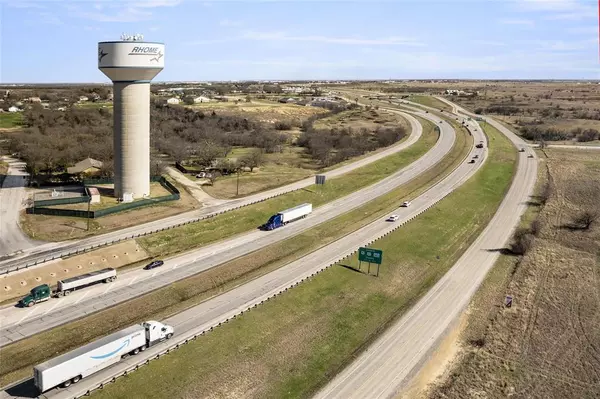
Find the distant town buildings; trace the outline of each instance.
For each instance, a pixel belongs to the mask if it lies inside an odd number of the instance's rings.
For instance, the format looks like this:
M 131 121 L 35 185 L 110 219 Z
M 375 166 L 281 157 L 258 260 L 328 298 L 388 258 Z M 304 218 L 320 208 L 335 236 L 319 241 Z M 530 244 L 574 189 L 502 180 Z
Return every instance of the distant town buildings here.
M 180 103 L 180 102 L 179 98 L 174 97 L 170 97 L 172 98 L 167 99 L 167 103 L 169 104 L 176 105 Z

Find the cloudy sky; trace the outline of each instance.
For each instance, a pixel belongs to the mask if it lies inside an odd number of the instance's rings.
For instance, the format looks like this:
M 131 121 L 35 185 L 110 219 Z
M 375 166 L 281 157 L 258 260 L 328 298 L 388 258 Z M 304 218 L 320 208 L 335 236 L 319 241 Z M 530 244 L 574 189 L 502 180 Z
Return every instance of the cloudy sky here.
M 410 79 L 437 78 L 600 79 L 598 48 L 598 3 L 594 0 L 334 0 L 268 0 L 210 1 L 178 0 L 102 0 L 56 1 L 0 0 L 0 83 L 108 82 L 97 68 L 97 41 L 118 40 L 122 32 L 143 33 L 146 40 L 166 43 L 165 68 L 155 80 L 162 81 L 269 79 Z

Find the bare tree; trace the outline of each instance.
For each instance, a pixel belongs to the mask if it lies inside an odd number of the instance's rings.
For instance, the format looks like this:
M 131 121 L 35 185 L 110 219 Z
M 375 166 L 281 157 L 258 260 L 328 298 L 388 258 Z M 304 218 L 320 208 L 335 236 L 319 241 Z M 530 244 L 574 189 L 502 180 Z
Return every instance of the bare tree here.
M 516 255 L 525 255 L 531 248 L 533 244 L 534 238 L 532 234 L 526 229 L 518 229 L 513 236 L 513 242 L 511 245 L 511 252 Z
M 250 172 L 253 172 L 254 168 L 261 166 L 264 162 L 264 156 L 261 150 L 256 149 L 243 156 L 240 160 L 241 167 L 242 166 L 250 168 Z
M 573 224 L 578 227 L 584 230 L 589 230 L 592 226 L 599 218 L 599 212 L 587 210 L 582 212 L 577 216 L 573 220 Z
M 216 181 L 221 175 L 218 171 L 214 171 L 209 174 L 208 175 L 207 177 L 211 184 L 211 186 L 214 186 L 214 184 Z
M 542 149 L 546 148 L 547 147 L 547 143 L 543 140 L 539 140 L 538 145 L 539 143 L 539 148 Z
M 204 140 L 199 147 L 197 154 L 197 158 L 196 162 L 199 166 L 206 167 L 210 167 L 214 162 L 218 158 L 224 155 L 224 148 L 220 146 L 211 140 Z

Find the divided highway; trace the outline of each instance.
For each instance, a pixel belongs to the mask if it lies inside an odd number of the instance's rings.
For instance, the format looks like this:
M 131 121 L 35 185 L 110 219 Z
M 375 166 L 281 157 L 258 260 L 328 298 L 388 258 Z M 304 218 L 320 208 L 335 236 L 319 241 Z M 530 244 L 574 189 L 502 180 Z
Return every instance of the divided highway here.
M 333 243 L 321 248 L 318 252 L 304 257 L 272 272 L 169 318 L 163 321 L 175 327 L 176 335 L 169 341 L 150 348 L 138 355 L 125 360 L 83 380 L 67 389 L 55 390 L 44 395 L 49 398 L 77 398 L 121 375 L 125 372 L 135 370 L 137 366 L 197 336 L 292 287 L 356 251 L 359 246 L 369 243 L 396 229 L 428 209 L 470 178 L 481 166 L 487 158 L 487 149 L 477 149 L 473 148 L 468 157 L 478 154 L 480 158 L 476 164 L 461 163 L 451 174 L 417 198 L 413 199 L 411 207 L 401 208 L 394 211 L 401 219 L 395 224 L 385 222 L 386 217 L 381 218 Z M 17 397 L 27 397 L 27 391 L 31 386 L 31 381 L 27 381 L 4 391 L 0 398 Z M 454 141 L 453 129 L 445 122 L 441 127 L 442 135 L 440 142 L 448 143 Z M 478 133 L 474 133 L 475 140 L 483 139 L 482 133 L 477 128 Z M 281 234 L 295 225 L 292 224 L 280 230 Z M 422 115 L 434 120 L 438 119 L 424 114 Z M 417 164 L 426 162 L 423 157 Z M 371 195 L 368 200 L 375 198 Z
M 89 287 L 84 290 L 74 292 L 67 297 L 47 301 L 26 309 L 9 306 L 0 310 L 0 347 L 37 333 L 77 319 L 124 301 L 131 299 L 252 252 L 269 245 L 291 237 L 358 207 L 377 197 L 385 194 L 420 175 L 435 165 L 451 150 L 455 140 L 455 131 L 446 123 L 441 126 L 440 138 L 433 148 L 416 162 L 374 184 L 349 195 L 317 208 L 308 217 L 276 230 L 270 231 L 255 230 L 201 248 L 195 251 L 165 260 L 165 265 L 155 272 L 138 269 L 120 274 L 115 282 Z M 432 118 L 426 113 L 420 116 Z M 468 165 L 472 168 L 476 165 Z
M 491 221 L 482 233 L 452 268 L 409 312 L 390 328 L 374 343 L 314 397 L 319 399 L 330 398 L 365 398 L 376 399 L 393 397 L 400 390 L 425 362 L 429 354 L 434 350 L 453 322 L 465 308 L 499 255 L 495 249 L 504 248 L 526 207 L 529 197 L 533 192 L 537 175 L 537 156 L 530 160 L 527 153 L 519 153 L 517 171 L 512 184 L 502 203 Z M 524 141 L 499 123 L 488 117 L 488 122 L 509 138 L 515 146 L 524 146 Z M 455 105 L 451 104 L 456 111 Z
M 245 206 L 307 187 L 314 184 L 314 176 L 306 179 L 284 186 L 238 199 L 227 201 L 198 210 L 186 212 L 181 214 L 104 234 L 79 240 L 55 243 L 47 243 L 30 248 L 24 248 L 9 259 L 0 261 L 0 272 L 24 267 L 39 262 L 68 255 L 76 251 L 82 251 L 94 247 L 107 244 L 115 241 L 127 239 L 135 236 L 178 225 L 187 222 L 209 217 L 221 213 Z M 408 119 L 411 126 L 410 136 L 404 141 L 379 152 L 347 165 L 322 173 L 329 178 L 337 177 L 361 167 L 403 150 L 415 143 L 421 136 L 422 128 L 419 122 L 413 117 L 403 112 L 391 111 L 398 113 Z M 7 246 L 2 252 L 14 252 Z

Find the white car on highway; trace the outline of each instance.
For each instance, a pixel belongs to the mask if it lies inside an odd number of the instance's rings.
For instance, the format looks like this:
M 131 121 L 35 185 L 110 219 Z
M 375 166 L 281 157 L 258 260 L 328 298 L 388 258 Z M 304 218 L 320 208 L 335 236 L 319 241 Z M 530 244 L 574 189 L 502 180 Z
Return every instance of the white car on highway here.
M 411 204 L 411 202 L 409 201 L 404 201 L 402 205 L 402 207 L 409 207 Z
M 387 221 L 392 222 L 394 222 L 398 220 L 399 218 L 399 216 L 397 215 L 391 215 L 387 220 Z

